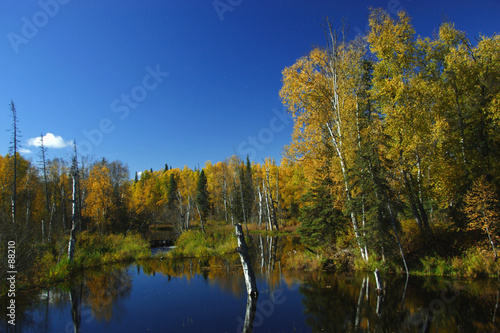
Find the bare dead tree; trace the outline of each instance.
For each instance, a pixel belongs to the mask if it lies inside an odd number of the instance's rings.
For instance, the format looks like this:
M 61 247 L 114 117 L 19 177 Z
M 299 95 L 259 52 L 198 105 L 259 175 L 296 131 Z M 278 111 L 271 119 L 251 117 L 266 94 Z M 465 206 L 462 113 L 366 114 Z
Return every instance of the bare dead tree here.
M 48 186 L 47 172 L 46 155 L 47 150 L 44 146 L 43 138 L 43 134 L 41 134 L 40 137 L 40 148 L 41 166 L 43 175 L 44 183 L 45 199 L 46 209 L 46 213 L 43 219 L 42 220 L 42 242 L 45 242 L 46 240 L 45 224 L 45 220 L 50 211 L 50 204 Z
M 12 187 L 11 204 L 12 222 L 15 223 L 16 219 L 16 213 L 17 191 L 17 155 L 18 145 L 20 145 L 17 122 L 18 124 L 17 116 L 17 112 L 13 101 L 12 100 L 10 105 L 11 109 L 11 115 L 13 119 L 12 126 L 12 139 L 10 143 L 12 145 L 8 148 L 13 152 L 13 180 Z
M 76 142 L 74 142 L 74 154 L 72 160 L 71 172 L 72 178 L 72 213 L 71 220 L 72 222 L 68 247 L 68 260 L 72 262 L 74 254 L 76 241 L 76 233 L 77 215 L 78 217 L 77 210 L 77 185 L 79 173 L 78 167 L 78 163 L 77 150 Z

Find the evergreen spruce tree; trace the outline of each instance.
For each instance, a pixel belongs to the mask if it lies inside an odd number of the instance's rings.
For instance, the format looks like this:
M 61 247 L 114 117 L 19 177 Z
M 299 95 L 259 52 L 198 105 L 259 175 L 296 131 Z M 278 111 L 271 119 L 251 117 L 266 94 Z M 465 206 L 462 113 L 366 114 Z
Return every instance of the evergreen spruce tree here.
M 210 208 L 209 203 L 209 194 L 207 186 L 207 179 L 204 170 L 202 169 L 199 176 L 197 184 L 196 198 L 195 199 L 196 203 L 196 207 L 198 211 L 200 217 L 200 221 L 201 227 L 203 232 L 205 232 L 204 227 L 204 223 L 208 214 Z
M 302 239 L 305 245 L 314 247 L 319 246 L 333 246 L 347 221 L 340 210 L 334 207 L 334 199 L 331 192 L 333 184 L 332 180 L 329 175 L 327 168 L 321 168 L 318 171 L 315 179 L 311 187 L 302 198 L 303 206 L 300 210 L 299 220 L 301 224 L 299 230 Z
M 243 197 L 246 217 L 247 221 L 250 221 L 252 216 L 254 200 L 254 191 L 252 177 L 252 167 L 248 156 L 247 154 L 246 165 L 243 174 Z
M 168 189 L 167 195 L 168 199 L 168 209 L 174 209 L 177 201 L 177 182 L 174 176 L 174 174 L 170 174 Z

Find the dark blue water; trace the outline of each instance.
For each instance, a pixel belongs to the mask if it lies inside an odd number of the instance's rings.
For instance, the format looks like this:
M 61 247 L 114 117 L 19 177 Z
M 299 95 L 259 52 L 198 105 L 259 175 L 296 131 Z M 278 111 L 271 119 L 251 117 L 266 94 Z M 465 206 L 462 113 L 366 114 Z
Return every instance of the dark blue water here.
M 280 255 L 275 246 L 254 246 L 254 269 L 257 275 L 258 299 L 252 303 L 248 301 L 240 265 L 235 265 L 239 258 L 211 258 L 179 261 L 153 260 L 138 264 L 108 266 L 86 271 L 74 279 L 47 289 L 16 294 L 16 326 L 8 325 L 5 315 L 0 318 L 0 332 L 96 332 L 243 332 L 372 332 L 499 332 L 500 312 L 500 285 L 497 280 L 456 279 L 383 276 L 383 295 L 376 294 L 374 274 L 359 273 L 347 275 L 339 275 L 320 272 L 290 272 L 281 268 Z M 1 298 L 0 307 L 5 310 L 7 299 Z
M 47 300 L 47 290 L 35 296 L 40 300 L 30 302 L 25 298 L 24 303 L 31 303 L 17 322 L 18 332 L 74 332 L 75 320 L 78 327 L 78 316 L 72 315 L 71 288 L 78 289 L 75 293 L 81 295 L 75 312 L 79 312 L 80 332 L 241 332 L 245 321 L 247 299 L 243 277 L 235 273 L 223 279 L 214 279 L 195 273 L 191 276 L 174 277 L 158 273 L 148 275 L 142 271 L 141 266 L 133 265 L 125 269 L 115 268 L 119 273 L 111 274 L 114 278 L 106 277 L 114 289 L 102 293 L 100 300 L 92 296 L 85 283 L 93 281 L 84 279 L 75 286 L 56 287 L 51 289 Z M 306 317 L 303 311 L 302 298 L 298 290 L 301 283 L 288 283 L 281 281 L 270 290 L 270 286 L 264 275 L 260 275 L 258 279 L 259 295 L 253 325 L 256 332 L 261 328 L 275 332 L 295 332 L 306 331 Z M 18 298 L 30 297 L 24 295 Z

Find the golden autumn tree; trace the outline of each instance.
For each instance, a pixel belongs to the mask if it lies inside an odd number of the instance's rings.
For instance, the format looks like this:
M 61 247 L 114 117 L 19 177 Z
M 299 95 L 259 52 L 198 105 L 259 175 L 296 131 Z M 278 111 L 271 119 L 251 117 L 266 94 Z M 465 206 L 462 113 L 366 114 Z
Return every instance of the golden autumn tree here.
M 439 109 L 439 118 L 435 120 L 434 130 L 438 151 L 434 157 L 434 168 L 437 172 L 436 181 L 437 200 L 453 209 L 462 201 L 467 188 L 471 186 L 473 181 L 486 172 L 490 173 L 495 183 L 500 179 L 499 166 L 500 162 L 499 145 L 500 141 L 498 120 L 500 95 L 500 36 L 487 37 L 481 36 L 475 46 L 465 37 L 465 33 L 458 30 L 450 23 L 445 23 L 440 27 L 438 39 L 431 44 L 434 51 L 433 62 L 442 67 L 442 73 L 436 85 L 435 107 Z
M 282 176 L 282 180 L 280 181 L 281 189 L 280 188 L 282 205 L 287 213 L 285 217 L 293 219 L 298 217 L 299 209 L 301 205 L 300 202 L 301 198 L 305 193 L 307 189 L 307 183 L 306 176 L 304 173 L 303 164 L 296 162 L 294 162 L 284 159 L 279 166 L 280 172 L 280 176 Z
M 359 147 L 359 129 L 356 125 L 359 113 L 363 112 L 362 108 L 364 97 L 362 82 L 364 73 L 363 66 L 367 49 L 365 42 L 359 39 L 349 42 L 339 37 L 339 33 L 333 30 L 328 21 L 325 28 L 328 36 L 326 49 L 315 49 L 307 56 L 300 59 L 293 65 L 283 70 L 283 86 L 280 93 L 283 102 L 294 118 L 294 131 L 292 135 L 292 142 L 287 149 L 287 156 L 294 160 L 306 160 L 313 170 L 306 170 L 311 174 L 326 162 L 329 163 L 334 185 L 338 187 L 344 201 L 343 209 L 350 218 L 357 243 L 363 259 L 368 260 L 367 248 L 362 244 L 360 228 L 360 210 L 355 203 L 352 174 L 356 153 Z M 331 147 L 332 154 L 326 154 L 325 146 Z
M 207 179 L 207 186 L 209 194 L 209 200 L 213 208 L 214 212 L 214 218 L 216 219 L 228 221 L 228 199 L 227 182 L 225 178 L 225 170 L 228 166 L 223 162 L 218 162 L 214 164 L 207 160 L 204 167 Z
M 388 13 L 381 10 L 376 10 L 371 13 L 369 22 L 371 29 L 368 39 L 371 51 L 379 59 L 374 63 L 372 96 L 377 106 L 384 115 L 384 132 L 388 140 L 387 158 L 393 163 L 392 169 L 397 170 L 399 187 L 406 192 L 407 200 L 417 225 L 422 229 L 430 229 L 429 220 L 425 205 L 428 193 L 428 169 L 431 159 L 433 143 L 432 138 L 432 126 L 435 118 L 432 95 L 429 90 L 427 63 L 425 54 L 427 42 L 417 38 L 409 16 L 404 12 L 399 12 L 397 20 L 393 20 Z
M 435 107 L 438 111 L 439 116 L 434 122 L 433 135 L 436 140 L 436 153 L 433 158 L 433 169 L 436 175 L 434 183 L 434 189 L 436 200 L 440 207 L 454 210 L 464 193 L 463 188 L 467 187 L 471 159 L 468 152 L 468 141 L 466 137 L 467 127 L 466 120 L 469 112 L 467 87 L 470 81 L 470 72 L 463 67 L 469 62 L 470 52 L 470 46 L 468 41 L 465 37 L 465 33 L 458 30 L 450 23 L 445 23 L 440 26 L 438 37 L 432 44 L 434 51 L 434 62 L 443 69 L 439 79 L 435 81 L 436 92 Z
M 86 206 L 83 215 L 90 218 L 96 229 L 102 234 L 110 224 L 111 219 L 109 214 L 113 211 L 113 203 L 112 199 L 113 189 L 108 168 L 103 163 L 97 163 L 90 171 L 89 177 L 86 182 L 86 186 L 88 193 L 86 199 Z
M 465 204 L 464 211 L 469 221 L 468 230 L 475 230 L 479 229 L 485 232 L 492 247 L 495 259 L 497 258 L 497 255 L 493 237 L 500 225 L 500 218 L 498 197 L 492 184 L 485 179 L 487 178 L 483 175 L 475 181 L 472 187 L 465 196 Z

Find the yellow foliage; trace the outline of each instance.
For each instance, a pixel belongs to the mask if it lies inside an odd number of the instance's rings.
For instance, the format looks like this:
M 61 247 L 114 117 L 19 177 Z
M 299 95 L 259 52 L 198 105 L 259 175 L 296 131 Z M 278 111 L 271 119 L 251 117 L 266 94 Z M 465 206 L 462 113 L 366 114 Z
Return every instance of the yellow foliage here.
M 468 192 L 465 198 L 465 206 L 464 211 L 469 221 L 468 229 L 472 230 L 477 229 L 481 229 L 486 232 L 490 233 L 496 231 L 500 225 L 500 215 L 498 203 L 498 198 L 495 192 L 493 185 L 487 181 L 485 176 L 481 176 L 473 185 L 471 189 Z
M 100 164 L 96 164 L 91 170 L 86 185 L 88 193 L 86 200 L 86 205 L 82 215 L 89 217 L 92 221 L 97 229 L 101 232 L 105 230 L 108 227 L 111 220 L 110 213 L 114 209 L 113 205 L 112 196 L 113 187 L 112 186 L 108 168 L 104 165 Z

